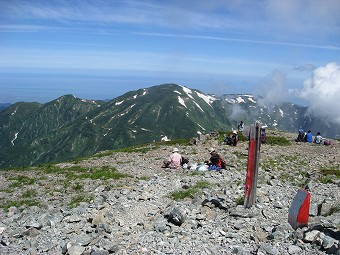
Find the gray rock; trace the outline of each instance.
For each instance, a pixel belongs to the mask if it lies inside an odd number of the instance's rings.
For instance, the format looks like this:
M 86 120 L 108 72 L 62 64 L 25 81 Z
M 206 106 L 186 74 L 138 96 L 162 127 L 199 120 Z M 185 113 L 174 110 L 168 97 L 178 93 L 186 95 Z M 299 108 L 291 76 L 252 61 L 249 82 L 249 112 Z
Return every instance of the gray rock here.
M 73 245 L 67 249 L 69 255 L 83 255 L 81 254 L 85 251 L 85 247 L 78 245 Z
M 303 241 L 308 242 L 314 242 L 319 236 L 321 232 L 317 230 L 314 230 L 306 232 L 304 236 Z
M 288 249 L 288 253 L 292 255 L 301 254 L 302 250 L 299 246 L 295 245 L 289 245 Z
M 325 235 L 324 235 L 322 239 L 322 248 L 326 250 L 330 249 L 333 245 L 335 245 L 336 240 L 333 238 L 329 236 Z
M 179 208 L 173 208 L 170 212 L 168 216 L 168 221 L 172 223 L 177 226 L 183 225 L 181 224 L 184 223 L 186 217 L 185 216 L 185 212 Z
M 334 156 L 340 153 L 340 142 L 333 148 L 315 147 L 308 144 L 293 144 L 287 147 L 263 145 L 261 149 L 261 157 L 256 204 L 248 209 L 235 205 L 235 199 L 244 195 L 245 170 L 247 163 L 247 142 L 241 142 L 235 147 L 221 147 L 212 139 L 195 147 L 178 145 L 183 153 L 190 154 L 190 162 L 203 162 L 207 156 L 207 148 L 214 146 L 235 167 L 219 172 L 200 172 L 189 170 L 170 171 L 160 168 L 159 163 L 168 156 L 168 147 L 153 148 L 145 153 L 129 152 L 130 161 L 126 163 L 126 152 L 114 152 L 110 155 L 99 158 L 89 158 L 79 161 L 77 165 L 91 168 L 106 165 L 117 166 L 118 171 L 128 173 L 134 177 L 111 180 L 76 180 L 85 188 L 81 193 L 61 184 L 69 181 L 63 172 L 46 174 L 32 169 L 19 171 L 4 171 L 0 177 L 0 190 L 6 190 L 7 181 L 14 173 L 31 177 L 39 174 L 39 182 L 28 188 L 37 190 L 41 207 L 21 207 L 22 211 L 13 209 L 10 214 L 0 208 L 0 253 L 6 255 L 17 254 L 30 255 L 79 253 L 83 255 L 116 253 L 129 255 L 134 254 L 236 254 L 244 255 L 293 254 L 337 254 L 339 249 L 339 235 L 340 213 L 334 209 L 340 198 L 340 187 L 335 184 L 324 184 L 319 182 L 318 168 L 340 163 Z M 304 176 L 305 171 L 309 172 L 312 204 L 308 226 L 295 230 L 288 224 L 287 211 L 298 189 L 297 182 L 301 183 L 305 178 L 295 179 L 294 176 Z M 212 184 L 207 188 L 199 189 L 193 199 L 188 197 L 175 202 L 170 195 L 173 191 L 181 191 L 203 181 Z M 92 201 L 83 201 L 75 208 L 71 209 L 67 206 L 72 199 L 79 195 L 93 197 Z M 10 193 L 0 192 L 6 201 L 21 193 L 25 187 L 16 188 Z M 323 215 L 317 215 L 317 205 L 323 201 Z M 63 167 L 73 167 L 74 163 L 62 163 Z M 327 205 L 331 205 L 327 213 Z M 303 166 L 297 162 L 304 162 Z M 297 154 L 299 159 L 295 160 Z
M 258 250 L 258 253 L 256 254 L 261 254 L 276 255 L 280 254 L 278 250 L 275 246 L 267 244 L 263 244 L 262 246 L 261 244 Z

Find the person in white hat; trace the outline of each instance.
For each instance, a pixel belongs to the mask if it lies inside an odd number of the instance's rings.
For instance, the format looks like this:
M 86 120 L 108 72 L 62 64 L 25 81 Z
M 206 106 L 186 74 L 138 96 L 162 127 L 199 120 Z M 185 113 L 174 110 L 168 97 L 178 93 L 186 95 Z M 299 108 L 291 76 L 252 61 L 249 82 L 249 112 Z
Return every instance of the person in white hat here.
M 179 153 L 179 151 L 177 147 L 173 148 L 172 153 L 169 157 L 167 161 L 163 163 L 165 163 L 165 167 L 167 168 L 167 167 L 171 169 L 179 169 L 181 166 L 182 161 L 182 157 Z
M 225 168 L 221 165 L 225 163 L 224 162 L 222 158 L 219 154 L 217 154 L 215 149 L 210 147 L 209 152 L 211 156 L 210 159 L 208 163 L 209 167 L 207 168 L 210 170 L 219 170 L 223 168 Z
M 231 144 L 232 146 L 236 146 L 238 142 L 238 134 L 236 130 L 233 130 L 231 137 Z

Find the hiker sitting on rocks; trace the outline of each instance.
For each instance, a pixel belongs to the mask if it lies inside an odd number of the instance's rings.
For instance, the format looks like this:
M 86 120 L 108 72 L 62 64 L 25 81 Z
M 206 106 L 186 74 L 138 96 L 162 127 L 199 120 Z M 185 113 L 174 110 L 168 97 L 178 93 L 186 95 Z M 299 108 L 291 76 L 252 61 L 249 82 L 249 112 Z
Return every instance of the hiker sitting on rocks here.
M 295 141 L 298 142 L 304 142 L 304 138 L 306 134 L 305 133 L 303 129 L 301 127 L 298 132 L 298 136 Z
M 323 137 L 322 137 L 320 132 L 317 132 L 317 134 L 314 140 L 315 143 L 320 145 L 321 144 L 322 144 Z
M 169 157 L 167 161 L 164 162 L 164 168 L 177 169 L 181 167 L 182 161 L 182 156 L 177 152 L 179 152 L 178 148 L 174 148 L 172 151 L 172 153 Z
M 224 143 L 225 141 L 226 145 L 229 145 L 236 146 L 238 142 L 238 134 L 236 130 L 233 130 L 231 134 L 228 137 L 228 133 L 226 134 L 224 138 Z
M 309 143 L 312 143 L 313 141 L 313 137 L 310 129 L 305 136 L 305 141 Z
M 231 137 L 231 145 L 233 146 L 237 146 L 238 140 L 238 134 L 236 130 L 233 130 Z
M 209 151 L 211 156 L 209 161 L 208 162 L 208 166 L 209 164 L 208 170 L 219 170 L 225 167 L 225 164 L 222 158 L 219 154 L 217 154 L 215 149 L 214 148 L 210 148 Z

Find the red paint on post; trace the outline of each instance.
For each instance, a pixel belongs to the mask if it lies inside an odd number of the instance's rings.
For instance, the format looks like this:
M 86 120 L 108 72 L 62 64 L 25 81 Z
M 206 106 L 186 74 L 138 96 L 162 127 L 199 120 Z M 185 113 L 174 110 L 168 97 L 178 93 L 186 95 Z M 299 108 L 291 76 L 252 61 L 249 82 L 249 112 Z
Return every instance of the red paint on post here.
M 251 194 L 250 194 L 252 189 L 254 174 L 255 164 L 254 166 L 255 159 L 254 161 L 255 155 L 256 143 L 255 139 L 251 139 L 249 142 L 248 157 L 248 161 L 246 177 L 245 192 L 245 201 L 248 201 Z
M 300 228 L 308 225 L 309 216 L 310 202 L 310 193 L 306 190 L 298 190 L 295 196 L 288 213 L 288 221 L 289 223 L 295 230 L 300 227 Z
M 307 226 L 308 224 L 309 217 L 310 201 L 310 193 L 308 191 L 304 191 L 307 193 L 305 199 L 302 204 L 299 210 L 298 216 L 297 218 L 297 222 L 299 226 Z
M 259 122 L 256 122 L 254 125 L 250 126 L 249 137 L 248 160 L 245 188 L 244 199 L 244 204 L 245 208 L 249 208 L 255 203 L 256 199 L 257 178 L 258 174 L 259 155 L 260 147 L 260 129 Z

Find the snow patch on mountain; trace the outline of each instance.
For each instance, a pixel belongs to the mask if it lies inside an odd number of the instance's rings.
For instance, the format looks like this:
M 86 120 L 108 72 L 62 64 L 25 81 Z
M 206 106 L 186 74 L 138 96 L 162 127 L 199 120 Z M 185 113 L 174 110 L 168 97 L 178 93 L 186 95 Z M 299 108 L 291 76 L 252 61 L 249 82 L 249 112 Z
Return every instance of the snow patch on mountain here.
M 192 95 L 190 94 L 192 94 L 192 90 L 191 90 L 184 86 L 181 86 L 183 90 L 187 95 L 189 98 L 194 99 Z
M 17 112 L 18 107 L 14 108 L 16 109 L 10 114 L 13 115 Z
M 132 105 L 129 107 L 123 112 L 117 115 L 120 117 L 128 113 L 135 105 L 134 103 L 133 105 Z
M 17 139 L 18 133 L 16 133 L 14 134 L 14 138 L 15 139 L 11 140 L 11 144 L 14 145 L 14 141 Z
M 123 103 L 124 101 L 125 100 L 118 102 L 115 103 L 115 105 L 119 105 Z
M 184 100 L 179 96 L 178 95 L 178 100 L 180 104 L 187 108 L 187 106 L 185 104 Z
M 193 101 L 196 106 L 203 112 L 204 112 L 204 111 L 197 102 Z
M 171 141 L 167 136 L 163 136 L 161 139 L 161 141 Z
M 205 128 L 204 128 L 199 124 L 197 123 L 199 127 L 203 130 L 205 130 Z
M 249 95 L 248 100 L 254 103 L 256 103 L 258 102 L 254 100 L 252 96 L 250 96 Z
M 236 100 L 232 99 L 230 99 L 226 98 L 225 101 L 229 102 L 227 103 L 235 104 Z
M 236 98 L 236 101 L 239 103 L 245 103 L 245 100 L 241 97 L 240 96 Z
M 205 102 L 211 106 L 213 106 L 210 104 L 216 100 L 217 99 L 211 96 L 202 94 L 203 93 L 196 92 L 197 96 L 198 96 L 204 100 Z
M 279 111 L 282 118 L 284 115 L 284 113 L 282 109 L 279 109 Z

